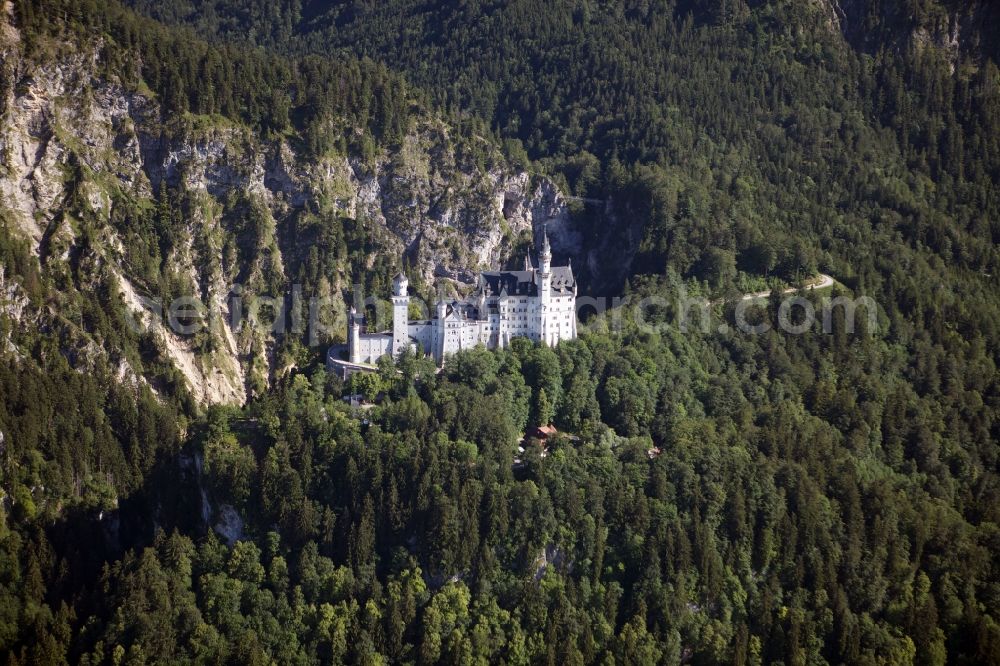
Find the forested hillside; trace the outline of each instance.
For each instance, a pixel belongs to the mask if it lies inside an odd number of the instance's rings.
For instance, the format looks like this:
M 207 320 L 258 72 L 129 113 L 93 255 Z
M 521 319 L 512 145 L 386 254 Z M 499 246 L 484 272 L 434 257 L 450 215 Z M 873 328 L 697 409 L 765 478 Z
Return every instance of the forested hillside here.
M 156 298 L 166 307 L 177 297 L 195 295 L 229 318 L 231 292 L 244 298 L 270 297 L 305 310 L 313 297 L 328 303 L 323 332 L 313 345 L 344 339 L 347 296 L 355 283 L 371 293 L 384 293 L 390 276 L 405 264 L 418 286 L 428 291 L 435 272 L 469 271 L 499 264 L 530 238 L 533 227 L 551 223 L 553 234 L 569 220 L 564 201 L 551 180 L 510 166 L 498 149 L 472 131 L 431 112 L 398 76 L 369 61 L 309 57 L 291 60 L 241 47 L 211 46 L 191 34 L 167 29 L 111 3 L 39 2 L 0 15 L 2 125 L 0 129 L 0 218 L 13 235 L 9 249 L 35 255 L 28 308 L 18 307 L 13 323 L 47 325 L 51 312 L 37 312 L 41 303 L 55 299 L 60 313 L 93 339 L 78 345 L 108 352 L 123 378 L 174 383 L 149 366 L 161 365 L 201 403 L 236 402 L 267 388 L 274 376 L 313 353 L 302 349 L 311 339 L 303 332 L 227 329 L 214 322 L 194 336 L 177 336 L 165 326 L 138 337 L 116 325 L 123 314 L 150 322 L 141 298 Z M 98 304 L 78 297 L 92 292 L 101 296 Z M 27 349 L 34 341 L 29 336 L 12 344 Z
M 898 346 L 864 328 L 852 337 L 838 320 L 832 335 L 734 338 L 627 330 L 611 335 L 599 321 L 582 338 L 552 350 L 519 343 L 509 352 L 463 351 L 436 378 L 422 360 L 406 358 L 376 377 L 385 400 L 361 418 L 337 398 L 346 390 L 322 369 L 296 376 L 243 412 L 214 409 L 194 426 L 180 457 L 163 457 L 112 517 L 121 535 L 113 539 L 91 511 L 15 513 L 4 543 L 25 560 L 7 559 L 7 642 L 24 660 L 139 663 L 193 659 L 236 663 L 279 662 L 677 663 L 994 663 L 1000 655 L 1000 632 L 992 613 L 998 597 L 996 445 L 991 413 L 997 402 L 995 367 L 980 344 L 950 343 L 962 356 L 907 365 Z M 576 437 L 551 440 L 545 456 L 531 443 L 515 467 L 513 442 L 526 424 L 550 419 Z M 229 547 L 207 525 L 238 542 Z
M 663 272 L 667 265 L 684 275 L 729 279 L 732 265 L 757 274 L 777 270 L 788 277 L 819 265 L 844 278 L 880 271 L 864 250 L 886 243 L 925 247 L 949 264 L 993 274 L 1000 208 L 995 185 L 1000 176 L 1000 103 L 993 31 L 997 11 L 990 3 L 928 2 L 711 2 L 646 1 L 602 3 L 586 0 L 438 3 L 410 2 L 260 2 L 233 0 L 134 3 L 165 20 L 191 24 L 206 34 L 254 41 L 282 51 L 324 53 L 335 47 L 398 67 L 442 107 L 483 119 L 514 156 L 525 154 L 564 178 L 575 195 L 611 199 L 613 225 L 596 224 L 588 243 L 593 264 L 613 259 L 632 272 Z
M 0 102 L 6 138 L 4 183 L 26 182 L 29 190 L 0 189 L 0 651 L 9 663 L 263 663 L 1000 664 L 1000 424 L 998 256 L 1000 85 L 987 5 L 938 2 L 462 2 L 133 2 L 169 28 L 106 1 L 19 0 L 0 32 Z M 501 260 L 554 205 L 543 178 L 514 170 L 511 161 L 585 199 L 558 219 L 583 239 L 571 253 L 587 287 L 632 300 L 686 291 L 715 299 L 715 316 L 732 318 L 726 294 L 798 282 L 820 270 L 838 278 L 832 295 L 871 296 L 879 305 L 873 326 L 862 311 L 853 332 L 839 309 L 829 332 L 745 334 L 679 326 L 674 306 L 642 312 L 651 326 L 636 326 L 632 305 L 589 320 L 579 339 L 551 349 L 520 341 L 505 351 L 462 351 L 436 373 L 430 360 L 409 355 L 344 384 L 322 369 L 322 353 L 294 336 L 239 339 L 234 357 L 248 368 L 244 406 L 206 407 L 161 341 L 129 332 L 120 274 L 150 293 L 218 292 L 234 281 L 281 292 L 295 280 L 345 299 L 353 279 L 377 291 L 405 261 L 473 268 L 485 237 Z M 424 213 L 456 182 L 455 199 L 481 201 L 461 216 Z M 227 348 L 224 333 L 183 342 L 207 359 Z M 552 422 L 561 432 L 546 444 L 520 440 L 526 428 Z M 117 142 L 94 130 L 89 101 L 113 118 Z M 375 192 L 372 216 L 356 182 L 407 183 Z M 404 241 L 435 230 L 443 235 L 423 255 Z M 314 175 L 333 163 L 346 165 L 340 187 Z M 142 159 L 134 172 L 122 167 L 133 136 Z M 358 391 L 378 401 L 358 409 L 342 399 Z M 450 154 L 452 175 L 427 175 Z M 758 316 L 777 319 L 777 297 Z

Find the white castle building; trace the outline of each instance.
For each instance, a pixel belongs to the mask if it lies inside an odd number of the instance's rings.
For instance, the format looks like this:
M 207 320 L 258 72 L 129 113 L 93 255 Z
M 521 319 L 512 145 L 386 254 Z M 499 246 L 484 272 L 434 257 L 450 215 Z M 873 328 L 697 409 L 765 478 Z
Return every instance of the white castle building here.
M 395 356 L 408 347 L 417 346 L 440 364 L 447 355 L 482 344 L 488 348 L 504 348 L 516 337 L 523 337 L 553 346 L 561 340 L 577 338 L 576 303 L 577 288 L 571 266 L 551 267 L 552 256 L 547 234 L 543 234 L 543 242 L 537 268 L 527 256 L 523 270 L 482 272 L 472 295 L 464 301 L 437 301 L 434 319 L 409 321 L 408 279 L 401 272 L 393 281 L 393 328 L 389 332 L 365 333 L 363 318 L 351 307 L 348 336 L 348 361 L 353 364 L 371 364 L 387 353 Z

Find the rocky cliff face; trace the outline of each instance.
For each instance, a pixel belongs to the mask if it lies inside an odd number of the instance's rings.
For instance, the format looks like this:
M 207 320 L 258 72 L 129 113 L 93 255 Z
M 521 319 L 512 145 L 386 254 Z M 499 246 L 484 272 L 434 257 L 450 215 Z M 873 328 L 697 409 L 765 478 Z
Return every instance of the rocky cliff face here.
M 115 79 L 100 75 L 98 50 L 58 49 L 59 54 L 38 63 L 26 58 L 7 2 L 0 15 L 0 233 L 26 238 L 47 289 L 67 281 L 83 298 L 95 285 L 82 283 L 78 263 L 85 260 L 95 274 L 114 283 L 127 311 L 148 330 L 160 354 L 178 369 L 200 403 L 243 402 L 291 362 L 277 353 L 283 337 L 259 328 L 229 326 L 235 284 L 242 295 L 288 295 L 298 277 L 291 272 L 310 253 L 312 237 L 302 233 L 304 217 L 314 226 L 356 224 L 366 238 L 361 260 L 370 267 L 377 260 L 406 264 L 428 285 L 436 274 L 470 272 L 499 263 L 534 229 L 550 222 L 557 249 L 573 250 L 578 242 L 560 193 L 551 181 L 512 169 L 487 142 L 473 150 L 452 138 L 448 125 L 428 115 L 413 120 L 401 144 L 365 155 L 331 154 L 308 160 L 297 151 L 294 137 L 265 138 L 219 117 L 164 118 L 154 95 L 124 89 Z M 183 234 L 162 259 L 173 280 L 218 313 L 201 337 L 177 334 L 145 302 L 157 289 L 129 257 L 132 239 L 122 232 L 123 200 L 134 210 L 156 206 L 162 183 L 184 193 Z M 343 256 L 323 278 L 338 303 L 349 293 L 352 268 Z M 145 382 L 140 364 L 90 338 L 86 344 L 120 364 L 122 376 Z M 29 318 L 15 282 L 1 281 L 4 311 L 15 319 Z M 62 316 L 55 304 L 65 295 L 52 297 L 34 316 L 52 320 Z M 248 216 L 258 220 L 254 234 L 243 232 Z M 78 335 L 88 338 L 85 321 Z
M 986 57 L 1000 60 L 1000 44 L 995 27 L 1000 19 L 1000 6 L 988 0 L 934 0 L 916 5 L 900 2 L 875 2 L 871 0 L 817 0 L 830 18 L 830 25 L 838 29 L 855 48 L 872 53 L 883 47 L 900 50 L 915 47 L 919 49 L 930 47 L 937 49 L 955 66 L 962 57 L 969 57 L 976 61 Z

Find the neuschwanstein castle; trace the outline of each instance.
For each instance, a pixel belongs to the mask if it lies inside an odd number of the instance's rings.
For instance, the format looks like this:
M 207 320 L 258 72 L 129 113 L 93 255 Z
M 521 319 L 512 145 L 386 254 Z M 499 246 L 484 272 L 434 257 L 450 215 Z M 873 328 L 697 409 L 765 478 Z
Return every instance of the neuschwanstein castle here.
M 409 346 L 417 346 L 440 364 L 446 355 L 481 344 L 488 348 L 506 347 L 514 337 L 523 337 L 552 346 L 562 340 L 575 338 L 577 334 L 575 302 L 577 289 L 571 266 L 551 267 L 552 254 L 547 234 L 543 234 L 543 241 L 537 268 L 527 256 L 523 270 L 482 272 L 472 295 L 464 301 L 441 300 L 436 303 L 436 317 L 428 320 L 409 320 L 408 279 L 401 273 L 393 280 L 393 328 L 389 332 L 365 333 L 363 318 L 352 307 L 349 319 L 348 354 L 350 364 L 369 364 L 386 354 L 397 355 Z

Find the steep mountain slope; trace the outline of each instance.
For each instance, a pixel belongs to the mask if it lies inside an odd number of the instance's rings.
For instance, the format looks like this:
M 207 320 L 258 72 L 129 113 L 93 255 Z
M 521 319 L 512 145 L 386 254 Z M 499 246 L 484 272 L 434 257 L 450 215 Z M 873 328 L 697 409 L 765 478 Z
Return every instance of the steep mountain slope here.
M 246 40 L 291 53 L 342 52 L 366 56 L 400 69 L 438 104 L 483 118 L 503 139 L 510 155 L 527 154 L 564 180 L 573 194 L 608 203 L 585 208 L 595 223 L 583 226 L 591 262 L 621 269 L 602 273 L 602 283 L 615 290 L 629 274 L 674 272 L 719 284 L 731 282 L 730 264 L 751 275 L 776 274 L 789 280 L 818 266 L 843 278 L 881 271 L 866 248 L 898 243 L 938 255 L 944 263 L 994 275 L 997 257 L 991 242 L 999 237 L 1000 121 L 991 3 L 927 2 L 689 2 L 672 0 L 599 3 L 586 0 L 438 3 L 414 2 L 257 2 L 253 0 L 205 0 L 152 3 L 136 0 L 132 4 L 167 21 L 189 25 L 216 39 Z
M 108 291 L 104 321 L 96 326 L 83 317 L 74 336 L 89 351 L 106 355 L 124 380 L 147 382 L 142 355 L 175 367 L 198 403 L 243 402 L 249 393 L 260 393 L 278 372 L 308 356 L 303 344 L 321 345 L 344 335 L 344 299 L 355 282 L 383 297 L 388 276 L 405 262 L 427 290 L 436 272 L 470 271 L 502 262 L 518 243 L 530 242 L 532 228 L 550 222 L 559 237 L 572 238 L 568 213 L 554 184 L 511 167 L 485 139 L 457 134 L 448 124 L 421 110 L 403 111 L 398 138 L 377 145 L 365 127 L 344 116 L 325 119 L 327 133 L 358 138 L 349 144 L 339 137 L 320 155 L 311 150 L 293 125 L 281 132 L 259 130 L 219 113 L 168 112 L 164 94 L 150 89 L 142 77 L 147 67 L 129 51 L 118 34 L 76 41 L 17 28 L 11 3 L 2 11 L 0 96 L 3 122 L 0 126 L 0 211 L 9 237 L 27 239 L 29 255 L 37 261 L 40 296 L 50 307 L 14 309 L 20 286 L 7 270 L 12 332 L 7 344 L 19 348 L 31 343 L 12 333 L 36 319 L 58 318 L 57 311 L 77 309 L 99 287 Z M 232 297 L 239 294 L 248 308 L 254 297 L 276 297 L 290 309 L 293 295 L 326 298 L 322 332 L 311 340 L 307 330 L 270 330 L 273 309 L 264 309 L 260 326 L 232 326 Z M 181 336 L 168 324 L 166 310 L 174 298 L 191 295 L 199 297 L 213 315 L 203 330 Z M 145 332 L 122 331 L 128 342 L 108 340 L 105 326 L 123 330 L 126 314 Z M 156 314 L 144 299 L 156 299 L 164 311 Z
M 867 0 L 827 0 L 827 5 L 835 23 L 855 47 L 873 53 L 887 46 L 902 50 L 915 46 L 931 45 L 946 52 L 950 60 L 955 63 L 967 57 L 980 61 L 990 58 L 995 62 L 1000 61 L 1000 43 L 994 27 L 1000 18 L 1000 10 L 995 3 L 982 0 L 947 0 L 925 3 L 871 2 Z
M 21 0 L 5 14 L 0 64 L 3 222 L 0 247 L 0 651 L 9 663 L 415 663 L 1000 664 L 1000 274 L 997 248 L 998 80 L 994 64 L 971 51 L 955 62 L 932 48 L 851 49 L 828 2 L 315 2 L 217 2 L 230 37 L 325 54 L 341 42 L 394 63 L 430 88 L 424 93 L 372 61 L 305 57 L 292 60 L 220 43 L 211 48 L 183 28 L 165 29 L 102 0 Z M 611 268 L 633 305 L 688 291 L 715 296 L 821 268 L 879 305 L 853 329 L 838 309 L 826 331 L 741 335 L 733 328 L 681 329 L 676 302 L 639 313 L 627 306 L 591 320 L 579 339 L 550 348 L 519 341 L 506 350 L 460 352 L 438 373 L 414 356 L 346 385 L 316 364 L 305 336 L 215 328 L 188 336 L 132 332 L 129 306 L 144 293 L 167 301 L 192 292 L 226 310 L 235 292 L 342 297 L 355 280 L 373 294 L 407 261 L 422 290 L 430 273 L 504 256 L 528 229 L 553 214 L 597 268 Z M 584 200 L 569 219 L 552 182 L 506 165 L 470 108 L 488 117 L 511 160 L 526 165 L 527 151 Z M 525 427 L 551 422 L 567 437 L 520 442 Z M 385 399 L 357 410 L 343 398 L 361 390 Z M 924 10 L 941 4 L 882 1 L 881 8 Z M 754 313 L 774 323 L 781 312 L 773 301 Z M 445 121 L 427 110 L 434 100 L 449 107 Z M 162 2 L 179 13 L 208 3 Z M 198 403 L 241 397 L 243 408 Z M 315 43 L 291 40 L 313 26 Z

